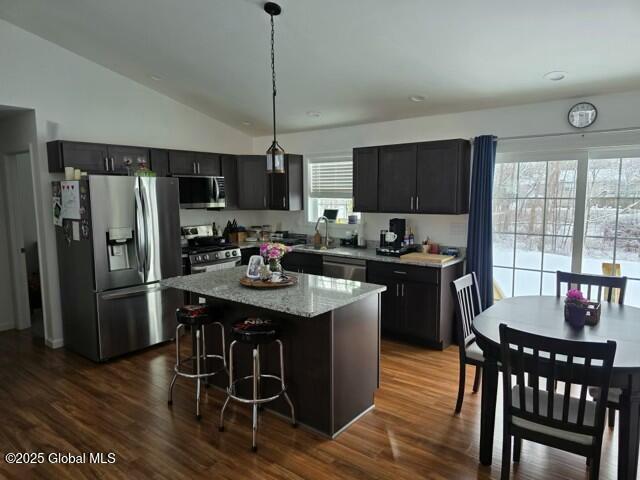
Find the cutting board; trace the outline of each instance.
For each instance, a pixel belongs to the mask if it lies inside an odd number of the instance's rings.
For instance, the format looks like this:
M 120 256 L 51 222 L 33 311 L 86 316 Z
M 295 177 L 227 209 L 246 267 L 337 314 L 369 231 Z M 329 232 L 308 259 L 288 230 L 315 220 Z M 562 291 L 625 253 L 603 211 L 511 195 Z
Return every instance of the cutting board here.
M 437 263 L 442 264 L 454 259 L 454 256 L 427 253 L 417 252 L 413 252 L 400 256 L 401 261 L 423 262 L 428 263 Z

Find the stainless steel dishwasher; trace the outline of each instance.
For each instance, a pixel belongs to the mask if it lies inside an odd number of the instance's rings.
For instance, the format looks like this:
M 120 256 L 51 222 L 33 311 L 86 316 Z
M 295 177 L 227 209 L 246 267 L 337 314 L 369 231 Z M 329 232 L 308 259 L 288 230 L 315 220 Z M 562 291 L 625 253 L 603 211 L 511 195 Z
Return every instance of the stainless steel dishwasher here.
M 330 277 L 366 282 L 366 261 L 357 259 L 342 257 L 332 256 L 323 256 L 323 275 Z

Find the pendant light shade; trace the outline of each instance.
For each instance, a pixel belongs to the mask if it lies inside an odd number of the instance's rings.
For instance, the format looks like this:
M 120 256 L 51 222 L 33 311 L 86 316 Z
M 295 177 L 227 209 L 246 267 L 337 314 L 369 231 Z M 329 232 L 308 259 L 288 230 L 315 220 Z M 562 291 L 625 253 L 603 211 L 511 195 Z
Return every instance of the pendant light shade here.
M 273 123 L 273 142 L 266 152 L 267 172 L 272 173 L 284 173 L 284 159 L 285 153 L 283 148 L 278 144 L 276 136 L 276 93 L 275 54 L 274 41 L 275 37 L 274 28 L 274 16 L 278 16 L 281 12 L 281 8 L 278 4 L 271 2 L 267 2 L 264 6 L 264 10 L 270 16 L 271 30 L 271 62 L 272 84 L 272 101 Z
M 270 147 L 268 149 L 266 153 L 267 159 L 267 171 L 274 173 L 284 173 L 284 157 L 285 153 L 281 146 L 274 140 Z

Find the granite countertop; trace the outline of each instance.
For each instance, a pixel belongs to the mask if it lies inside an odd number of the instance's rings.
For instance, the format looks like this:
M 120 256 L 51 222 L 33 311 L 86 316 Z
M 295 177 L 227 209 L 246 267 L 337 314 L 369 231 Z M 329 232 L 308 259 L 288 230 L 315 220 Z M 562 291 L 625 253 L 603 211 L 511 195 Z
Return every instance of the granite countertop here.
M 458 257 L 442 264 L 422 261 L 413 261 L 401 260 L 400 258 L 380 255 L 376 255 L 376 249 L 371 247 L 363 248 L 337 247 L 324 250 L 311 248 L 307 245 L 297 245 L 293 247 L 293 251 L 302 253 L 317 254 L 327 256 L 345 257 L 363 260 L 412 265 L 435 268 L 444 268 L 464 261 L 464 257 Z M 239 248 L 256 248 L 263 242 L 244 242 L 239 244 Z
M 298 283 L 293 286 L 274 289 L 254 289 L 240 285 L 239 280 L 246 274 L 246 265 L 235 268 L 201 273 L 165 279 L 160 282 L 163 286 L 184 290 L 216 299 L 224 300 L 308 318 L 314 317 L 347 305 L 371 295 L 381 293 L 387 290 L 384 286 L 348 280 L 298 273 L 294 275 L 298 277 Z

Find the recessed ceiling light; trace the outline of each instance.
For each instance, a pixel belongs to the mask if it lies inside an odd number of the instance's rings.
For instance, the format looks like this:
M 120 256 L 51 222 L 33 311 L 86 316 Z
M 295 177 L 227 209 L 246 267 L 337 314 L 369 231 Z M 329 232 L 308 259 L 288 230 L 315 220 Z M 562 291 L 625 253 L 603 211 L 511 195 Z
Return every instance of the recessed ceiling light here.
M 162 78 L 160 76 L 153 74 L 154 75 L 150 75 L 150 78 L 155 81 L 160 81 Z
M 317 111 L 309 111 L 305 113 L 307 114 L 306 115 L 310 117 L 320 117 L 321 113 Z
M 251 122 L 247 121 L 242 121 L 242 123 L 241 121 L 242 125 L 247 126 L 251 126 L 252 124 Z
M 413 102 L 417 102 L 415 103 L 424 102 L 426 99 L 426 97 L 422 95 L 413 95 L 408 98 Z
M 543 78 L 552 81 L 559 81 L 563 80 L 566 76 L 566 72 L 562 71 L 552 71 L 545 74 L 544 74 Z

